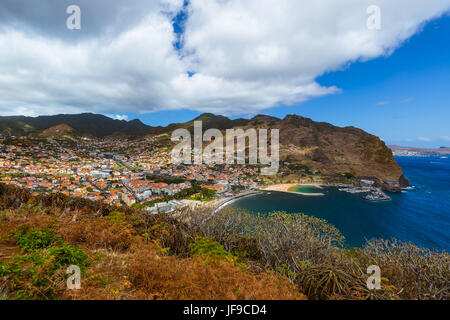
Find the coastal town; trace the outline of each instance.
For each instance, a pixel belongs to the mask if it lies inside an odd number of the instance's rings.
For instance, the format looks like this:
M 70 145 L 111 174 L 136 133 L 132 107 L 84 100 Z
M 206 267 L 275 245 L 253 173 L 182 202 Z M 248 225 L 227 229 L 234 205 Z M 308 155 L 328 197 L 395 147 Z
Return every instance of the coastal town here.
M 255 168 L 225 165 L 220 167 L 198 166 L 178 166 L 171 163 L 168 147 L 161 147 L 153 137 L 135 140 L 109 138 L 105 139 L 82 139 L 78 141 L 45 139 L 12 136 L 4 139 L 0 145 L 0 182 L 30 189 L 35 193 L 50 192 L 59 192 L 69 196 L 80 197 L 113 205 L 143 206 L 150 211 L 166 211 L 185 206 L 188 201 L 203 201 L 230 196 L 236 192 L 257 187 L 260 181 Z

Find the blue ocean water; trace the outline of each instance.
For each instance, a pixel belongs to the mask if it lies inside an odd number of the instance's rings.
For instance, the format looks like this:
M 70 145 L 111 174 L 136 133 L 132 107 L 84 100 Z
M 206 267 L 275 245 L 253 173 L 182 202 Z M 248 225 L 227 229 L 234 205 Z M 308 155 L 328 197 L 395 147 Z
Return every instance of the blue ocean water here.
M 326 193 L 325 197 L 311 197 L 293 194 L 277 192 L 268 192 L 240 199 L 230 206 L 237 208 L 242 208 L 255 213 L 266 213 L 276 211 L 285 211 L 291 213 L 300 212 L 321 218 L 336 226 L 346 238 L 348 246 L 360 247 L 367 239 L 376 238 L 390 239 L 394 238 L 432 249 L 443 250 L 450 252 L 450 159 L 444 159 L 437 157 L 397 157 L 396 159 L 414 188 L 400 193 L 391 193 L 392 201 L 384 202 L 369 202 L 361 198 L 362 194 L 351 194 L 338 191 L 336 187 L 317 191 Z

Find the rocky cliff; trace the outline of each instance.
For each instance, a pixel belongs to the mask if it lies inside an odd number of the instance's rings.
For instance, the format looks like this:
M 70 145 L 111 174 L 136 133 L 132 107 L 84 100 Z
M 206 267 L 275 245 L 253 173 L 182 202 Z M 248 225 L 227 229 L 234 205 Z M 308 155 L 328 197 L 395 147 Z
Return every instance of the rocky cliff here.
M 202 120 L 204 129 L 211 128 L 225 129 L 230 128 L 239 128 L 246 129 L 251 128 L 280 129 L 280 160 L 289 165 L 299 164 L 310 173 L 330 178 L 343 177 L 348 177 L 371 179 L 386 190 L 399 191 L 408 184 L 401 167 L 397 164 L 390 149 L 377 137 L 355 127 L 337 127 L 327 123 L 314 121 L 310 119 L 296 115 L 289 115 L 282 119 L 264 115 L 259 115 L 249 120 L 245 119 L 231 120 L 222 116 L 216 116 L 209 114 L 205 114 L 194 120 Z M 181 127 L 192 129 L 193 121 L 187 123 L 172 125 L 165 128 L 170 131 L 176 128 Z M 158 133 L 166 130 L 159 128 Z

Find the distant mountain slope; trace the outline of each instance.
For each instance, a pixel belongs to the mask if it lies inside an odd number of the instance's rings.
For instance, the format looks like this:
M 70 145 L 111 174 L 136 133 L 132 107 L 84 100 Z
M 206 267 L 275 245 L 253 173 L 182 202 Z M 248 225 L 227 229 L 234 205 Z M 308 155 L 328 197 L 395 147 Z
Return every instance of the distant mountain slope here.
M 64 124 L 69 126 L 74 129 L 77 134 L 82 135 L 86 135 L 96 137 L 103 137 L 115 134 L 132 135 L 142 135 L 150 132 L 151 127 L 144 124 L 138 120 L 129 121 L 112 119 L 103 115 L 87 113 L 82 114 L 60 115 L 49 116 L 29 117 L 20 116 L 16 117 L 0 117 L 0 132 L 7 133 L 14 135 L 25 135 L 34 132 L 39 132 L 58 125 Z
M 232 120 L 224 116 L 215 115 L 210 113 L 205 113 L 192 120 L 184 123 L 176 123 L 170 124 L 165 127 L 160 126 L 158 127 L 153 127 L 149 130 L 151 134 L 159 134 L 170 133 L 175 130 L 181 128 L 189 130 L 192 133 L 194 129 L 194 121 L 202 121 L 202 126 L 203 130 L 207 130 L 211 128 L 214 128 L 222 130 L 239 126 L 244 126 L 250 121 L 246 119 L 240 119 Z
M 390 149 L 377 137 L 355 127 L 347 127 L 343 128 L 334 126 L 328 123 L 314 121 L 310 119 L 296 115 L 288 115 L 283 119 L 279 119 L 261 115 L 250 120 L 246 127 L 276 129 L 280 129 L 280 159 L 290 164 L 301 164 L 309 168 L 312 173 L 329 177 L 344 175 L 377 180 L 385 189 L 398 191 L 402 187 L 408 185 L 408 181 L 403 175 L 402 169 L 396 162 Z
M 430 148 L 425 148 L 407 147 L 395 145 L 392 145 L 388 147 L 395 153 L 393 154 L 408 154 L 408 153 L 420 155 L 449 155 L 450 153 L 450 147 Z
M 230 128 L 240 128 L 244 129 L 253 128 L 280 129 L 280 160 L 290 164 L 300 164 L 311 172 L 323 176 L 338 177 L 344 175 L 377 180 L 385 189 L 399 191 L 401 187 L 408 186 L 408 181 L 404 176 L 401 168 L 396 162 L 390 149 L 377 137 L 355 127 L 347 127 L 343 128 L 334 126 L 328 123 L 314 121 L 310 119 L 296 115 L 289 115 L 282 119 L 265 115 L 258 115 L 251 119 L 240 119 L 232 120 L 228 118 L 207 113 L 202 115 L 191 121 L 184 123 L 172 124 L 166 127 L 151 128 L 151 134 L 171 133 L 174 129 L 183 128 L 193 131 L 194 121 L 202 121 L 203 130 L 211 128 L 217 128 L 222 130 Z
M 26 117 L 0 117 L 0 133 L 14 135 L 25 135 L 33 131 L 35 129 L 26 121 Z
M 64 138 L 64 137 L 73 135 L 75 130 L 69 126 L 65 124 L 61 124 L 54 126 L 44 130 L 39 134 L 40 137 L 47 138 Z

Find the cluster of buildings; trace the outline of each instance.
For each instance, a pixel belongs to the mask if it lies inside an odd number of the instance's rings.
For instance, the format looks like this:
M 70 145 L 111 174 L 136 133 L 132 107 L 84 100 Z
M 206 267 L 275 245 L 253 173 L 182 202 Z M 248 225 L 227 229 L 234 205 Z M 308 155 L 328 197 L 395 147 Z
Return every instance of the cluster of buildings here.
M 187 204 L 181 201 L 177 200 L 169 200 L 171 201 L 157 203 L 153 206 L 151 207 L 147 207 L 147 212 L 151 214 L 162 213 L 168 213 L 172 212 L 176 210 L 181 210 L 188 206 L 187 205 Z
M 239 167 L 227 165 L 222 167 L 196 166 L 176 166 L 171 163 L 169 150 L 165 147 L 158 146 L 152 138 L 137 140 L 115 139 L 85 139 L 78 141 L 57 141 L 50 139 L 43 139 L 19 137 L 10 137 L 8 144 L 0 140 L 0 182 L 11 184 L 30 189 L 34 192 L 60 192 L 67 195 L 102 201 L 113 205 L 141 203 L 161 199 L 166 196 L 173 196 L 182 191 L 191 188 L 194 181 L 203 187 L 213 190 L 218 194 L 224 194 L 234 186 L 249 188 L 256 187 L 258 183 L 258 169 L 243 166 Z M 182 203 L 174 199 L 170 202 L 159 204 L 157 210 L 166 211 L 181 207 Z M 168 182 L 175 178 L 177 183 Z

